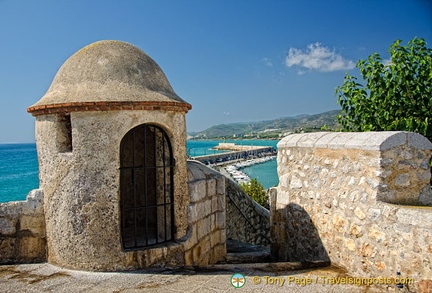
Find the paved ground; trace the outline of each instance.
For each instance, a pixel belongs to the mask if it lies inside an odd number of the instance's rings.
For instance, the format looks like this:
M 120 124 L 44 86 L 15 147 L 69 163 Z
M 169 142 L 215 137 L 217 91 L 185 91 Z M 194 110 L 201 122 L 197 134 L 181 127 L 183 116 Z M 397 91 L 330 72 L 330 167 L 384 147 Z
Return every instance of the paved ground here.
M 148 271 L 104 273 L 88 272 L 68 270 L 44 263 L 40 264 L 10 265 L 0 265 L 0 292 L 71 292 L 152 292 L 197 292 L 201 293 L 210 292 L 325 292 L 405 292 L 390 288 L 377 288 L 373 290 L 365 286 L 361 286 L 342 284 L 323 284 L 325 276 L 328 283 L 331 278 L 341 278 L 346 277 L 344 272 L 332 267 L 317 269 L 289 271 L 278 271 L 281 269 L 268 264 L 257 266 L 253 264 L 247 265 L 225 265 L 196 269 L 163 269 Z M 231 283 L 231 277 L 237 273 L 245 275 L 246 282 L 242 288 L 235 288 Z M 312 283 L 302 286 L 300 282 L 308 282 Z

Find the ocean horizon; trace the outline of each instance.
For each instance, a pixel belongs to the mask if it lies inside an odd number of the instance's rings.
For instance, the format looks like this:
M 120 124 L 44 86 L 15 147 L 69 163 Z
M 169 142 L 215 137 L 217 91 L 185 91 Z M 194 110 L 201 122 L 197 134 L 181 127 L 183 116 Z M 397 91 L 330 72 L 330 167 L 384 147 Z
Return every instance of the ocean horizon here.
M 31 190 L 39 188 L 38 167 L 37 152 L 35 143 L 7 143 L 5 144 L 0 144 L 0 202 L 18 201 L 25 200 L 27 195 Z M 220 152 L 220 151 L 210 149 L 222 142 L 231 142 L 243 145 L 248 145 L 271 146 L 276 148 L 277 140 L 201 140 L 197 141 L 189 140 L 186 143 L 188 155 L 192 157 L 203 155 L 207 155 Z M 265 189 L 278 185 L 277 168 L 276 159 L 268 162 L 241 169 L 252 178 L 257 178 L 263 185 Z

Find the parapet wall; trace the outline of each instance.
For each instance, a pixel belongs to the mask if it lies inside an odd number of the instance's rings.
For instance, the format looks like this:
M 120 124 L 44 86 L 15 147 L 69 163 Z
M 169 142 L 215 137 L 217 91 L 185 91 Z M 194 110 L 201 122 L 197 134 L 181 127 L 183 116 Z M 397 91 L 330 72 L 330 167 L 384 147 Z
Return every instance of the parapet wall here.
M 227 239 L 233 239 L 252 244 L 268 246 L 270 243 L 270 218 L 269 211 L 251 199 L 235 182 L 228 178 L 226 178 L 226 195 L 227 203 L 226 207 L 227 217 Z
M 226 256 L 226 246 L 225 177 L 211 169 L 198 162 L 190 161 L 187 164 L 190 195 L 190 203 L 187 207 L 187 235 L 175 242 L 165 245 L 141 251 L 136 251 L 135 257 L 143 257 L 150 266 L 169 265 L 173 266 L 180 265 L 192 266 L 213 264 L 224 260 Z M 43 199 L 44 195 L 41 189 L 30 191 L 26 201 L 0 203 L 0 264 L 38 262 L 47 261 L 47 251 L 45 219 L 43 205 Z M 119 265 L 118 270 L 125 269 Z M 136 262 L 132 258 L 131 263 Z
M 270 218 L 269 211 L 251 199 L 235 182 L 218 172 L 206 166 L 199 162 L 192 160 L 188 161 L 189 181 L 189 188 L 191 203 L 188 208 L 188 216 L 190 229 L 188 234 L 189 240 L 187 247 L 192 246 L 199 242 L 206 241 L 208 235 L 212 239 L 209 252 L 215 246 L 220 246 L 225 243 L 227 239 L 233 239 L 258 245 L 268 246 L 270 243 Z M 221 255 L 226 254 L 226 249 L 225 252 L 220 251 L 215 254 Z M 220 242 L 217 242 L 220 233 Z M 187 260 L 189 255 L 186 252 Z M 218 260 L 223 260 L 220 256 Z M 195 258 L 194 262 L 198 265 Z
M 226 238 L 225 185 L 225 177 L 217 172 L 196 161 L 188 161 L 188 177 L 189 183 L 190 203 L 187 208 L 188 218 L 188 223 L 187 240 L 183 243 L 185 254 L 185 266 L 193 266 L 213 264 L 224 260 L 226 256 Z
M 31 191 L 28 195 L 26 201 L 20 201 L 0 203 L 0 264 L 18 263 L 39 262 L 46 261 L 46 248 L 45 225 L 45 220 L 43 210 L 43 194 L 42 190 L 37 189 Z
M 271 214 L 272 253 L 278 260 L 292 261 L 328 260 L 347 269 L 350 274 L 356 277 L 395 277 L 398 270 L 402 277 L 413 277 L 418 285 L 422 280 L 432 280 L 432 196 L 430 184 L 430 163 L 432 143 L 419 134 L 404 132 L 368 132 L 366 133 L 318 133 L 289 135 L 278 143 L 278 172 L 280 182 L 276 193 L 271 194 Z

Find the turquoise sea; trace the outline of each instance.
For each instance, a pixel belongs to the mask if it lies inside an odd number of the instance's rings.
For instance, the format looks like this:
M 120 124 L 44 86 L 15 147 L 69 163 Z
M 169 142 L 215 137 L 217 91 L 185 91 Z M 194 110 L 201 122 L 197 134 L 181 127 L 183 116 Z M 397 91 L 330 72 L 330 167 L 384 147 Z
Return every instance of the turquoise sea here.
M 36 148 L 36 144 L 0 144 L 0 202 L 24 200 L 30 190 L 38 188 L 39 184 L 38 173 L 38 166 Z
M 35 144 L 0 144 L 0 202 L 24 200 L 30 191 L 39 187 L 37 154 Z M 187 141 L 187 151 L 190 157 L 215 153 L 219 151 L 211 150 L 211 147 L 218 145 L 221 142 L 232 142 L 244 145 L 251 145 L 272 146 L 276 148 L 277 140 L 249 140 L 219 141 L 216 140 L 212 141 Z M 246 173 L 252 178 L 256 178 L 263 183 L 264 188 L 269 188 L 278 184 L 276 159 L 265 163 L 255 165 L 241 170 Z
M 187 141 L 187 146 L 188 152 L 190 156 L 195 156 L 212 154 L 219 151 L 209 149 L 217 145 L 221 142 L 228 142 L 235 143 L 239 145 L 273 146 L 276 150 L 278 148 L 276 146 L 279 140 L 228 140 L 224 141 L 220 140 L 214 140 L 210 141 Z M 250 176 L 250 178 L 256 178 L 262 183 L 264 188 L 267 189 L 274 186 L 277 186 L 279 181 L 277 174 L 277 164 L 276 159 L 265 163 L 255 165 L 241 169 L 244 172 Z

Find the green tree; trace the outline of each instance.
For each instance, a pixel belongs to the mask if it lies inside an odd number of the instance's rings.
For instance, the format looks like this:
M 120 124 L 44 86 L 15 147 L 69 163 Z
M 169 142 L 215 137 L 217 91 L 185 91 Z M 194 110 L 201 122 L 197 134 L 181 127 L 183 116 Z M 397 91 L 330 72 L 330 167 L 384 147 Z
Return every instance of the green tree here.
M 432 78 L 432 52 L 423 38 L 415 38 L 406 46 L 400 46 L 401 40 L 395 41 L 390 47 L 389 51 L 391 58 L 389 62 L 384 62 L 379 54 L 375 53 L 369 56 L 367 60 L 361 60 L 355 65 L 359 69 L 365 85 L 358 82 L 356 77 L 346 74 L 343 84 L 335 89 L 338 97 L 338 102 L 342 108 L 341 115 L 338 115 L 338 121 L 344 131 L 373 131 L 396 130 L 411 131 L 419 133 L 432 140 L 432 90 L 431 86 Z
M 267 191 L 265 191 L 262 184 L 255 178 L 251 179 L 249 183 L 241 183 L 240 186 L 244 192 L 248 194 L 252 199 L 262 206 L 266 208 L 269 208 Z

